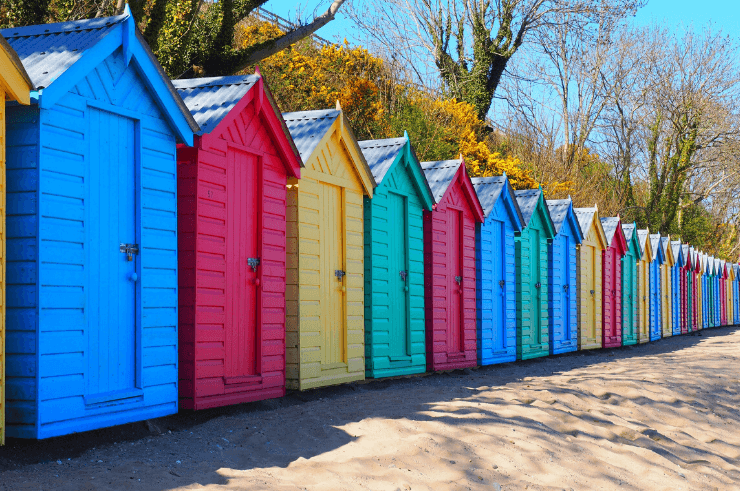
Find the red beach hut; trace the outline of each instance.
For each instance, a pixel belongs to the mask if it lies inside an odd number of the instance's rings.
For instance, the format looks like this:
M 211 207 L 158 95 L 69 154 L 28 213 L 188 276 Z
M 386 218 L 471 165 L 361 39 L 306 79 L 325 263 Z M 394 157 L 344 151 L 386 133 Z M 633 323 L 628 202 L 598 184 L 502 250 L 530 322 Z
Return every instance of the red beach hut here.
M 196 136 L 193 147 L 178 145 L 179 317 L 179 388 L 181 408 L 201 409 L 284 396 L 285 388 L 286 186 L 288 177 L 299 177 L 301 160 L 282 117 L 261 76 L 257 75 L 181 80 L 172 82 L 202 129 Z
M 475 236 L 476 224 L 485 221 L 484 213 L 462 159 L 421 163 L 422 168 L 437 203 L 431 211 L 424 211 L 424 258 L 427 370 L 434 371 L 473 367 L 477 365 L 476 282 L 476 263 Z
M 600 218 L 608 246 L 602 253 L 603 261 L 603 271 L 602 291 L 603 295 L 602 322 L 602 344 L 603 348 L 614 347 L 620 347 L 622 343 L 621 298 L 621 259 L 626 253 L 627 245 L 619 217 Z

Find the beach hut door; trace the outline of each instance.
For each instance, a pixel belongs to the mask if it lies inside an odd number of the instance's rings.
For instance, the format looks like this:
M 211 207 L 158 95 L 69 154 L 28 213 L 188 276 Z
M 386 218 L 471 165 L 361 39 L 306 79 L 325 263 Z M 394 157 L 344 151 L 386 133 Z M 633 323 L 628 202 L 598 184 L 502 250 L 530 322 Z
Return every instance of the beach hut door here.
M 225 376 L 224 381 L 227 385 L 259 383 L 259 371 L 257 366 L 258 350 L 258 292 L 262 268 L 258 244 L 259 236 L 258 220 L 260 215 L 260 185 L 257 173 L 259 165 L 257 156 L 229 147 L 226 175 L 227 196 L 226 203 L 226 284 L 227 290 L 225 312 Z
M 534 302 L 532 306 L 532 323 L 531 342 L 538 345 L 542 343 L 542 312 L 543 308 L 542 301 L 542 291 L 543 287 L 542 283 L 541 266 L 541 253 L 542 249 L 540 240 L 541 236 L 540 230 L 532 227 L 531 232 L 532 255 L 531 253 L 531 284 L 533 287 L 533 297 Z
M 505 232 L 504 223 L 499 221 L 493 221 L 491 229 L 492 230 L 493 258 L 493 293 L 492 297 L 493 305 L 493 322 L 497 324 L 493 330 L 494 344 L 495 351 L 505 351 L 507 347 L 506 338 L 507 319 L 506 314 L 506 291 L 507 287 L 505 273 L 506 255 Z
M 341 188 L 332 184 L 322 183 L 318 185 L 319 195 L 319 219 L 320 231 L 319 242 L 321 322 L 321 332 L 320 337 L 322 356 L 322 369 L 340 368 L 345 364 L 346 328 L 344 302 L 344 293 L 347 283 L 345 264 L 344 235 L 344 208 Z
M 571 311 L 570 296 L 571 283 L 570 252 L 571 248 L 569 235 L 563 235 L 561 243 L 563 248 L 561 252 L 561 258 L 563 266 L 563 282 L 561 294 L 562 304 L 561 302 L 562 314 L 563 338 L 565 342 L 571 341 Z
M 461 212 L 453 209 L 448 209 L 447 245 L 448 251 L 448 289 L 451 293 L 450 298 L 450 311 L 448 315 L 447 346 L 448 353 L 460 353 L 464 351 L 462 318 L 463 296 L 463 286 L 462 255 L 461 251 L 463 240 L 462 221 Z
M 85 355 L 87 363 L 85 404 L 94 405 L 118 400 L 141 397 L 140 383 L 137 379 L 137 364 L 141 354 L 137 352 L 136 325 L 136 291 L 140 253 L 136 222 L 136 179 L 135 124 L 134 120 L 108 112 L 89 108 L 94 137 L 90 140 L 87 189 L 88 198 L 85 208 L 87 286 L 86 290 L 87 344 Z
M 407 206 L 406 197 L 392 193 L 388 194 L 389 207 L 388 211 L 390 247 L 389 251 L 391 296 L 390 300 L 391 308 L 390 323 L 391 337 L 390 350 L 391 357 L 405 357 L 410 355 L 410 342 L 408 328 L 408 297 L 409 283 L 407 253 L 408 249 L 407 240 L 408 235 L 407 222 Z

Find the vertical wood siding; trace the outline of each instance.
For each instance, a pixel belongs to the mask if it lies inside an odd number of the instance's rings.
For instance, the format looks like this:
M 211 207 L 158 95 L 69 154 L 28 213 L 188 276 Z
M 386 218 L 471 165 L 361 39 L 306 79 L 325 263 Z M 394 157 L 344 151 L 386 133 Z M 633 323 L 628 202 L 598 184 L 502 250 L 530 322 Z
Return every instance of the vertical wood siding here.
M 435 211 L 424 211 L 424 246 L 425 306 L 427 369 L 431 371 L 456 369 L 477 366 L 475 233 L 476 220 L 462 189 L 461 179 L 469 179 L 462 166 Z M 455 275 L 463 277 L 460 286 L 454 281 Z
M 604 259 L 603 266 L 603 325 L 602 347 L 612 347 L 621 346 L 622 321 L 621 320 L 621 290 L 622 286 L 621 277 L 621 254 L 615 246 L 617 239 L 614 237 L 612 246 L 607 247 L 604 251 L 603 255 Z
M 6 263 L 6 209 L 5 205 L 6 185 L 6 168 L 5 155 L 6 151 L 5 126 L 5 91 L 0 87 L 0 339 L 0 445 L 4 445 L 5 441 L 5 320 L 6 290 L 5 285 Z
M 661 290 L 660 288 L 661 298 L 661 310 L 662 314 L 661 318 L 662 324 L 662 337 L 669 337 L 673 335 L 673 325 L 672 327 L 673 314 L 671 298 L 672 292 L 672 264 L 669 263 L 668 257 L 666 257 L 665 262 L 660 266 Z
M 365 237 L 365 287 L 364 291 L 366 376 L 374 378 L 422 373 L 426 370 L 424 295 L 423 203 L 412 180 L 411 171 L 401 158 L 387 173 L 375 191 L 372 199 L 364 197 Z M 405 284 L 401 279 L 400 270 L 405 270 L 409 273 Z
M 7 255 L 14 264 L 14 313 L 12 322 L 14 361 L 15 404 L 27 406 L 13 414 L 13 436 L 48 437 L 170 414 L 177 412 L 177 238 L 175 134 L 155 104 L 133 64 L 126 66 L 119 50 L 95 68 L 55 106 L 36 114 L 37 109 L 18 113 L 18 152 L 13 155 L 13 171 L 18 180 L 13 196 L 14 220 L 13 244 Z M 133 145 L 138 162 L 136 200 L 139 214 L 136 224 L 141 251 L 135 262 L 140 279 L 136 283 L 135 350 L 133 390 L 123 399 L 119 391 L 109 396 L 96 394 L 87 362 L 98 347 L 87 326 L 95 313 L 86 311 L 89 300 L 87 291 L 105 288 L 96 282 L 86 252 L 92 239 L 86 235 L 85 221 L 96 220 L 98 211 L 85 206 L 90 190 L 89 165 L 106 165 L 92 160 L 91 143 L 100 141 L 100 135 L 90 116 L 96 111 L 115 112 L 119 109 L 141 119 L 135 124 L 136 140 L 102 142 L 114 150 L 120 143 Z M 38 202 L 29 200 L 35 194 Z
M 288 240 L 287 264 L 286 369 L 286 387 L 293 389 L 306 389 L 361 380 L 365 378 L 364 339 L 364 273 L 363 190 L 350 156 L 345 149 L 338 123 L 334 123 L 333 133 L 326 144 L 315 151 L 301 172 L 300 183 L 292 177 L 289 181 L 287 234 Z M 326 213 L 327 199 L 339 200 L 331 216 Z M 341 283 L 334 276 L 334 270 L 347 272 Z M 341 222 L 343 230 L 335 229 Z
M 599 218 L 595 216 L 590 229 L 584 232 L 585 237 L 578 250 L 577 273 L 579 283 L 578 290 L 578 349 L 582 350 L 600 348 L 602 336 L 602 251 L 597 230 L 596 222 Z
M 650 283 L 650 264 L 643 256 L 638 263 L 637 267 L 638 281 L 638 314 L 639 320 L 638 339 L 638 343 L 642 344 L 650 341 L 650 300 L 651 296 Z
M 578 321 L 577 317 L 576 248 L 577 242 L 566 220 L 560 231 L 548 246 L 548 281 L 549 295 L 548 310 L 551 326 L 549 332 L 549 349 L 551 354 L 565 353 L 576 350 L 578 344 L 577 327 Z
M 681 329 L 683 313 L 685 309 L 685 304 L 682 303 L 682 290 L 683 286 L 682 277 L 682 269 L 677 261 L 671 269 L 671 306 L 673 314 L 672 321 L 672 335 L 681 335 Z
M 650 341 L 655 341 L 660 339 L 662 330 L 661 299 L 661 267 L 658 261 L 656 251 L 655 256 L 649 266 L 650 272 L 650 306 Z
M 516 361 L 516 286 L 514 228 L 508 215 L 503 199 L 499 199 L 483 225 L 478 226 L 476 231 L 477 275 L 477 327 L 478 365 L 485 365 Z M 504 285 L 499 284 L 503 279 Z
M 637 257 L 638 253 L 637 248 L 639 246 L 636 240 L 631 240 L 627 251 L 621 260 L 622 275 L 621 279 L 622 287 L 622 345 L 633 345 L 637 343 L 639 326 L 637 311 L 638 306 L 637 293 Z M 637 235 L 636 229 L 632 234 Z
M 282 396 L 285 392 L 286 184 L 287 175 L 277 147 L 262 117 L 251 102 L 229 123 L 218 127 L 217 131 L 196 139 L 196 148 L 182 146 L 178 147 L 178 217 L 180 225 L 180 395 L 183 408 L 200 409 Z M 249 257 L 261 258 L 256 272 L 247 263 Z

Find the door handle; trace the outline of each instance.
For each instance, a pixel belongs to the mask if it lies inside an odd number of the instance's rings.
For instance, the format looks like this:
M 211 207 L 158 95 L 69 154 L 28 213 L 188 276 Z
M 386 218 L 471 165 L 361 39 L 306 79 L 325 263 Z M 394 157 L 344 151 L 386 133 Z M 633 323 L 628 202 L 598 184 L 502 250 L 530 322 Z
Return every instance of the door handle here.
M 340 282 L 342 281 L 344 276 L 346 276 L 346 272 L 342 270 L 335 270 L 335 275 Z
M 541 289 L 541 284 L 542 283 L 538 282 L 535 284 L 535 288 L 539 289 L 540 287 Z
M 500 287 L 503 288 L 505 287 L 505 280 L 500 280 L 499 283 Z
M 248 258 L 247 261 L 248 266 L 252 268 L 253 272 L 257 272 L 257 267 L 259 266 L 261 262 L 260 258 Z
M 403 282 L 406 282 L 408 274 L 406 270 L 401 270 L 399 273 L 399 275 Z
M 567 292 L 569 290 L 569 286 L 570 285 L 566 284 L 564 285 L 563 286 L 563 290 Z
M 459 285 L 461 285 L 462 280 L 462 276 L 455 276 L 454 278 L 455 282 Z

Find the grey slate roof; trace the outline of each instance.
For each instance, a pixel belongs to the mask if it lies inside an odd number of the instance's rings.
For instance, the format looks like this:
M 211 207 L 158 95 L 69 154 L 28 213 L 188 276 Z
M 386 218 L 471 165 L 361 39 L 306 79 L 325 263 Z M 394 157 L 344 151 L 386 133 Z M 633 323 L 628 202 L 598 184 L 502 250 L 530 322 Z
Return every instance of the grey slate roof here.
M 681 244 L 681 247 L 684 260 L 684 264 L 688 262 L 692 259 L 692 250 L 691 250 L 689 245 L 687 244 Z
M 379 185 L 386 174 L 402 150 L 408 139 L 404 137 L 400 138 L 360 141 L 358 144 L 377 183 Z
M 233 76 L 175 80 L 171 81 L 201 129 L 197 134 L 201 135 L 212 131 L 220 122 L 250 90 L 259 79 L 259 75 L 254 74 L 245 76 Z
M 601 217 L 601 223 L 606 237 L 607 245 L 610 246 L 620 223 L 620 219 L 617 217 Z
M 658 248 L 661 247 L 660 242 L 661 237 L 660 234 L 650 234 L 651 248 L 653 251 L 654 256 L 658 256 Z
M 532 217 L 542 191 L 539 189 L 529 189 L 525 190 L 518 190 L 514 191 L 515 196 L 523 218 L 523 226 L 527 227 Z M 545 207 L 546 212 L 549 214 L 549 210 Z
M 81 58 L 86 51 L 95 45 L 118 24 L 127 19 L 128 13 L 119 16 L 23 27 L 11 28 L 0 30 L 0 34 L 5 37 L 10 45 L 16 52 L 31 80 L 34 89 L 46 88 L 60 75 Z
M 622 223 L 622 226 L 623 232 L 625 236 L 626 241 L 629 245 L 629 243 L 632 239 L 633 234 L 636 233 L 636 225 L 633 223 Z
M 681 244 L 680 240 L 671 241 L 671 246 L 674 259 L 678 264 L 679 260 L 679 256 L 681 259 L 680 264 L 683 265 L 686 260 L 684 253 L 682 244 Z
M 568 211 L 572 204 L 572 200 L 568 197 L 567 199 L 553 200 L 546 200 L 546 204 L 552 220 L 556 234 L 559 233 L 568 215 Z M 581 237 L 583 234 L 581 230 Z M 578 226 L 580 230 L 580 225 L 578 225 Z
M 315 149 L 322 138 L 331 127 L 334 122 L 341 114 L 341 110 L 332 109 L 328 110 L 318 110 L 282 113 L 284 119 L 301 157 L 304 162 L 308 159 Z
M 640 230 L 638 228 L 637 234 L 638 232 L 638 237 L 640 244 L 641 249 L 643 252 L 643 256 L 647 248 L 646 247 L 649 234 L 649 233 L 648 229 L 644 229 Z M 655 254 L 653 251 L 653 255 Z
M 587 234 L 597 210 L 596 208 L 574 208 L 575 214 L 584 235 Z
M 668 248 L 670 247 L 670 239 L 667 237 L 660 237 L 660 243 L 662 248 L 663 248 L 664 255 L 667 259 Z M 673 253 L 673 249 L 671 247 L 671 253 Z M 674 262 L 676 258 L 674 256 Z
M 474 188 L 484 211 L 484 216 L 488 217 L 493 210 L 505 186 L 507 187 L 512 200 L 515 211 L 522 225 L 524 224 L 524 220 L 521 211 L 515 198 L 514 191 L 505 175 L 500 176 L 484 177 L 477 177 L 471 179 Z
M 425 162 L 420 163 L 436 203 L 440 202 L 462 163 L 461 159 L 452 160 Z

